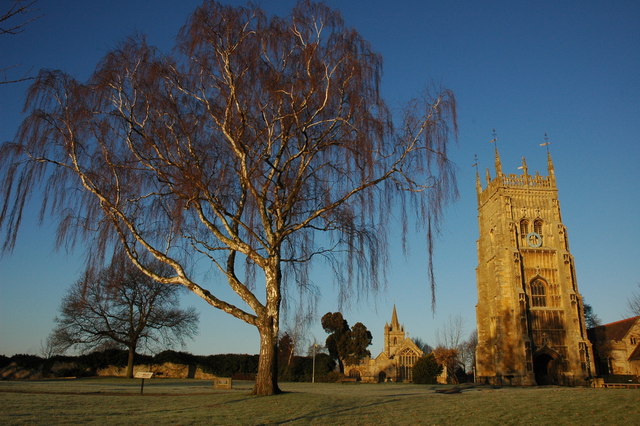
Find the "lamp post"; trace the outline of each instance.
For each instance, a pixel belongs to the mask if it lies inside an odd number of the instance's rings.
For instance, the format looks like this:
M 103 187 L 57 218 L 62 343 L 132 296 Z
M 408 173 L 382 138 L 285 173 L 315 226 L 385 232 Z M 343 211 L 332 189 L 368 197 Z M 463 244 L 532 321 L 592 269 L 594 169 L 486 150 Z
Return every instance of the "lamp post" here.
M 316 349 L 317 345 L 315 342 L 312 346 L 313 349 L 312 354 L 313 352 L 312 359 L 312 383 L 315 383 L 315 361 Z

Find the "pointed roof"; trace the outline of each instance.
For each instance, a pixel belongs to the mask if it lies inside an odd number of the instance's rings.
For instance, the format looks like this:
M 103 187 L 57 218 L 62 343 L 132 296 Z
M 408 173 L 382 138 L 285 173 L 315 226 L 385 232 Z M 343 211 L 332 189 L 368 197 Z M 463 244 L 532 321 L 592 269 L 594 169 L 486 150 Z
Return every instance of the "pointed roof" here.
M 395 303 L 393 309 L 391 324 L 391 327 L 394 329 L 399 329 L 400 327 L 398 320 Z

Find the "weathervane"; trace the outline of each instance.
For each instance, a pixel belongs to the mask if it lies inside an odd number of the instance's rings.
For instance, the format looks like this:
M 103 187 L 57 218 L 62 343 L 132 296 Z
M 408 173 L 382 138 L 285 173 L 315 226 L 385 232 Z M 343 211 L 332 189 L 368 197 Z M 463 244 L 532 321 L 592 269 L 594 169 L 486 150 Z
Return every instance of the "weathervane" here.
M 497 141 L 498 139 L 497 134 L 495 129 L 492 129 L 492 139 L 488 142 L 495 144 L 495 145 L 497 149 Z
M 478 170 L 478 157 L 477 153 L 475 154 L 474 155 L 474 164 L 473 162 L 472 167 L 474 167 L 476 171 L 476 175 L 478 175 L 479 171 Z
M 539 144 L 542 147 L 546 147 L 547 153 L 548 155 L 549 153 L 549 146 L 551 143 L 549 140 L 548 134 L 545 131 L 544 138 L 544 142 Z

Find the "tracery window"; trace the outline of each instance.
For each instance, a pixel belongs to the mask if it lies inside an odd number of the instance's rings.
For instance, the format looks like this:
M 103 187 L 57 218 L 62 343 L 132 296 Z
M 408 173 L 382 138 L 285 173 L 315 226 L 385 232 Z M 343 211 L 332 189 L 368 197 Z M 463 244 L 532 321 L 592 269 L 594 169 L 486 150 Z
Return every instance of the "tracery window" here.
M 547 305 L 546 300 L 546 287 L 544 281 L 540 279 L 536 279 L 531 282 L 531 303 L 533 307 L 544 307 Z
M 529 226 L 529 222 L 525 219 L 522 219 L 520 222 L 520 233 L 522 237 L 525 237 L 528 233 Z
M 534 221 L 534 232 L 538 233 L 536 234 L 542 235 L 542 220 L 538 219 Z
M 418 358 L 417 354 L 406 347 L 399 355 L 398 370 L 398 379 L 401 381 L 412 381 L 412 369 Z

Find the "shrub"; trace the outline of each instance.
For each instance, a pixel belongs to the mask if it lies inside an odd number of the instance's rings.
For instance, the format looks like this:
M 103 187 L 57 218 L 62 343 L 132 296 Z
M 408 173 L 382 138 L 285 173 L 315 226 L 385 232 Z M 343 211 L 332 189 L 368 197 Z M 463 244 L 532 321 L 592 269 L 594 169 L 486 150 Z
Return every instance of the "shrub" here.
M 427 355 L 420 358 L 413 367 L 413 382 L 419 384 L 433 384 L 437 383 L 437 377 L 442 371 L 442 366 L 438 364 L 433 353 Z
M 315 381 L 318 382 L 334 383 L 338 382 L 344 378 L 344 375 L 338 371 L 332 371 L 330 372 L 320 376 L 316 375 Z

